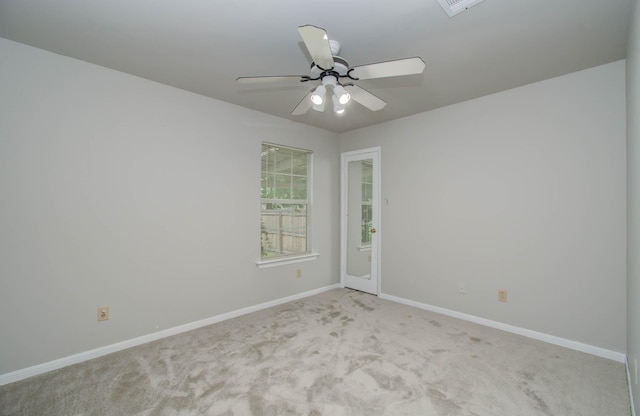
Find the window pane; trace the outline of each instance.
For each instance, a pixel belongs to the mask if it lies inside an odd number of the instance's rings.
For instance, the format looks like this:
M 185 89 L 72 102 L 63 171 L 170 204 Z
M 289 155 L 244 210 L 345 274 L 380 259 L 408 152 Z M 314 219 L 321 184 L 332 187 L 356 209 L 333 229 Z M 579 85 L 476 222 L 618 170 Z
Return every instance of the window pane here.
M 307 200 L 307 177 L 292 177 L 292 199 L 302 199 Z
M 370 163 L 362 162 L 362 170 L 363 182 L 372 183 L 372 164 Z
M 306 204 L 263 204 L 261 216 L 261 229 L 262 257 L 270 257 L 274 256 L 298 254 L 307 252 L 307 208 Z
M 275 190 L 274 192 L 275 184 L 275 179 L 274 175 L 270 174 L 263 173 L 261 180 L 261 198 L 274 198 Z
M 261 189 L 261 198 L 265 198 L 268 197 L 268 178 L 266 174 L 267 173 L 262 172 L 261 177 L 261 185 L 260 183 Z
M 371 204 L 372 200 L 372 179 L 373 181 L 372 163 L 362 162 L 361 166 L 362 176 L 362 228 L 361 241 L 363 245 L 371 243 L 371 234 L 370 232 L 372 224 L 372 208 Z
M 275 192 L 274 197 L 278 199 L 291 199 L 291 183 L 292 179 L 290 175 L 275 175 Z
M 371 200 L 370 190 L 371 184 L 364 183 L 363 182 L 361 192 L 362 190 L 362 200 L 363 202 L 367 202 Z
M 300 153 L 293 156 L 292 163 L 292 174 L 296 175 L 307 176 L 308 163 L 308 159 L 309 155 L 305 153 Z
M 275 173 L 291 174 L 292 154 L 290 150 L 286 149 L 282 149 L 275 152 Z
M 261 165 L 261 170 L 264 172 L 273 172 L 274 166 L 275 157 L 273 153 L 275 151 L 269 146 L 263 144 L 262 148 L 261 157 L 262 162 Z
M 362 205 L 362 227 L 361 242 L 364 244 L 371 242 L 371 234 L 370 232 L 372 224 L 372 207 L 369 205 Z

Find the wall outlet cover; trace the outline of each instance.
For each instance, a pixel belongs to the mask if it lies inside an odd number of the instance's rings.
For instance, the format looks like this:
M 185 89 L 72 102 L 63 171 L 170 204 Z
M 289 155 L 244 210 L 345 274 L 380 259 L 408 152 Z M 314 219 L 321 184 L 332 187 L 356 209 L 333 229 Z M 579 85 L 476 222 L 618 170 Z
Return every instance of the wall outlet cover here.
M 109 306 L 102 306 L 98 308 L 98 321 L 104 321 L 109 320 Z

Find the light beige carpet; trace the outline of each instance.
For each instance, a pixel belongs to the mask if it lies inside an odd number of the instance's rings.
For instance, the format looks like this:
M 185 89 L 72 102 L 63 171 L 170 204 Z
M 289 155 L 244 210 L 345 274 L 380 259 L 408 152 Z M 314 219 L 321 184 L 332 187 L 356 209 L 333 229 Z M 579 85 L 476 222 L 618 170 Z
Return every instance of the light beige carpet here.
M 373 296 L 345 289 L 339 289 L 158 341 L 4 386 L 0 388 L 0 408 L 3 415 L 160 415 L 164 416 L 209 415 L 443 415 L 524 416 L 530 415 L 579 416 L 626 416 L 631 414 L 624 365 L 619 363 L 380 299 Z

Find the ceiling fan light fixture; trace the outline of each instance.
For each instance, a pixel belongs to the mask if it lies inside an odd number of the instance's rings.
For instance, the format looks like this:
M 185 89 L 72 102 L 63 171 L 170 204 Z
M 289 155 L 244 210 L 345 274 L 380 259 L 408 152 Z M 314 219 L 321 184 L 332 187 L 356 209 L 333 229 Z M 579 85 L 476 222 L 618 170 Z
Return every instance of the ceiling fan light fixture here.
M 326 87 L 323 85 L 317 86 L 310 98 L 313 104 L 316 105 L 321 105 L 324 103 L 324 99 L 326 94 Z
M 319 105 L 323 104 L 323 99 L 320 95 L 316 94 L 314 94 L 311 96 L 311 100 L 314 105 Z
M 345 109 L 344 105 L 340 102 L 339 98 L 334 94 L 332 97 L 333 107 L 335 113 L 338 114 L 343 114 L 345 110 Z
M 336 85 L 334 88 L 334 95 L 337 97 L 340 104 L 346 104 L 350 101 L 351 97 L 351 96 L 342 85 Z

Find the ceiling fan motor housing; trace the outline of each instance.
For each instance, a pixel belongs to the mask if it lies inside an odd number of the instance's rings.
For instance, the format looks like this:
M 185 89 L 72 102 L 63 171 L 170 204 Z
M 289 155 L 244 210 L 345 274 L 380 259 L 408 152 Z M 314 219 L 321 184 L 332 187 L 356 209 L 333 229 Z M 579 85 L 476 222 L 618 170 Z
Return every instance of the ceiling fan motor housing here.
M 337 73 L 339 77 L 346 77 L 349 71 L 349 66 L 348 62 L 344 59 L 338 56 L 333 56 L 334 64 L 334 68 L 322 68 L 316 65 L 315 61 L 311 65 L 310 75 L 311 79 L 321 79 L 325 77 L 323 76 L 329 75 L 333 72 Z

